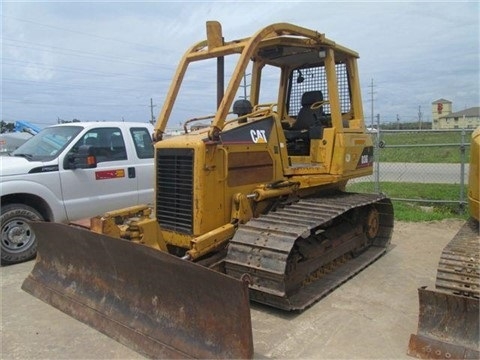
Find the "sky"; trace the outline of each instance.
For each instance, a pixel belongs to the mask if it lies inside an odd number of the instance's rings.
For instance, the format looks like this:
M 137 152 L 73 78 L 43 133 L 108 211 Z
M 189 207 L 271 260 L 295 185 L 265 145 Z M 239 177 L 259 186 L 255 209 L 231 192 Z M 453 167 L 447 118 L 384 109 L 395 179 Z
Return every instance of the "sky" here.
M 143 2 L 121 1 L 2 1 L 0 12 L 2 24 L 1 80 L 1 120 L 8 122 L 23 120 L 42 127 L 56 123 L 60 120 L 113 121 L 149 121 L 159 113 L 178 63 L 188 47 L 206 38 L 205 23 L 209 20 L 220 21 L 226 41 L 250 36 L 262 27 L 279 22 L 287 22 L 324 33 L 326 37 L 359 53 L 360 58 L 358 63 L 366 124 L 378 116 L 381 122 L 431 121 L 431 103 L 442 98 L 453 102 L 453 112 L 480 105 L 480 30 L 479 1 L 432 2 L 422 1 L 343 2 L 305 1 L 147 1 Z M 206 106 L 206 72 L 186 83 L 191 97 L 179 106 L 179 111 L 168 124 L 169 129 L 177 127 L 192 114 L 199 116 L 210 115 L 213 110 Z

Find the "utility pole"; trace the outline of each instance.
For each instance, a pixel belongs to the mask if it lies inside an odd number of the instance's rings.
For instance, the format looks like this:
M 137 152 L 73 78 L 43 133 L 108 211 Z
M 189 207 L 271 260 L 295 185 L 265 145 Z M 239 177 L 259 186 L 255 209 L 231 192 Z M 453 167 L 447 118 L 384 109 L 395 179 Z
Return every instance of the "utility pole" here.
M 422 127 L 422 116 L 421 107 L 420 105 L 418 109 L 418 114 L 419 128 L 421 131 Z
M 249 85 L 247 85 L 247 81 L 246 79 L 248 75 L 252 75 L 250 74 L 244 74 L 243 79 L 243 85 L 241 85 L 239 86 L 243 88 L 244 96 L 243 94 L 243 99 L 247 100 L 248 98 L 247 91 L 247 87 L 251 86 Z
M 380 145 L 380 114 L 376 114 L 377 122 L 377 126 L 375 140 L 374 162 L 375 166 L 375 183 L 374 190 L 376 193 L 380 193 L 380 165 L 378 159 L 378 152 Z
M 401 129 L 400 128 L 400 119 L 398 114 L 396 115 L 397 125 L 397 130 Z
M 155 105 L 153 105 L 153 100 L 151 97 L 150 101 L 151 117 L 150 123 L 153 125 L 155 124 L 155 116 L 154 118 L 153 108 L 157 106 Z

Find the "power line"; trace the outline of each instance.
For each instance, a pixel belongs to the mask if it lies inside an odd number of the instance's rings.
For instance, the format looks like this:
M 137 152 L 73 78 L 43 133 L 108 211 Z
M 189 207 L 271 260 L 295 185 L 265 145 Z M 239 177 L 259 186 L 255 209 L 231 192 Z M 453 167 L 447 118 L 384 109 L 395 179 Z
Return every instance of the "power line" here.
M 124 63 L 138 65 L 157 67 L 162 67 L 161 65 L 152 63 L 148 63 L 111 56 L 101 55 L 94 53 L 72 49 L 65 48 L 41 44 L 26 41 L 16 40 L 11 40 L 7 38 L 3 39 L 7 41 L 7 43 L 3 42 L 3 47 L 9 47 L 22 48 L 30 50 L 34 50 L 64 55 L 69 56 L 78 56 L 86 58 L 91 58 L 99 60 L 108 61 L 113 61 L 119 63 Z M 27 45 L 18 45 L 13 43 L 22 43 Z M 165 65 L 162 66 L 164 67 L 168 67 L 168 69 L 173 69 Z M 13 44 L 9 44 L 8 42 L 12 42 Z
M 144 107 L 144 104 L 134 104 L 118 103 L 114 104 L 98 103 L 97 102 L 93 103 L 77 103 L 67 102 L 69 103 L 64 102 L 44 101 L 38 101 L 25 99 L 21 100 L 4 98 L 0 100 L 0 103 L 15 103 L 29 105 L 54 106 L 77 107 L 120 107 Z
M 72 89 L 77 89 L 81 88 L 91 90 L 89 91 L 96 90 L 107 90 L 110 92 L 120 92 L 133 91 L 137 89 L 129 88 L 120 88 L 104 87 L 100 87 L 97 85 L 88 85 L 76 83 L 64 83 L 50 82 L 30 80 L 17 79 L 13 78 L 3 78 L 2 82 L 22 84 L 26 84 L 38 86 L 42 86 L 46 88 L 59 88 L 64 87 Z
M 81 31 L 68 29 L 56 26 L 39 23 L 31 20 L 22 19 L 15 17 L 4 15 L 0 15 L 4 18 L 11 19 L 22 22 L 29 23 L 48 28 L 74 33 L 90 37 L 102 39 L 116 42 L 128 44 L 142 47 L 146 48 L 157 49 L 150 45 L 127 41 L 125 40 L 108 37 L 103 36 L 95 34 L 86 33 Z
M 60 66 L 51 66 L 36 62 L 32 62 L 12 59 L 10 58 L 0 58 L 4 64 L 10 64 L 14 66 L 21 66 L 21 64 L 52 70 L 59 72 L 59 71 L 64 72 L 76 73 L 90 75 L 108 77 L 128 77 L 153 81 L 157 81 L 149 77 L 144 77 L 123 73 L 112 73 L 100 71 L 96 71 L 88 70 L 80 68 L 76 68 Z

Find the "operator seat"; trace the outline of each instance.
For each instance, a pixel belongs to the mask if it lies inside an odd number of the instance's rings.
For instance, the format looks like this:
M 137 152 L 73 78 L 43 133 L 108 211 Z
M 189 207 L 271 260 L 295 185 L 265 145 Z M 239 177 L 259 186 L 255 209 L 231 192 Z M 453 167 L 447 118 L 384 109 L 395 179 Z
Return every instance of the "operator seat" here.
M 321 138 L 321 121 L 324 116 L 323 110 L 323 106 L 320 106 L 316 109 L 311 109 L 311 105 L 315 103 L 323 100 L 323 93 L 319 90 L 306 92 L 302 95 L 301 104 L 302 106 L 298 114 L 295 123 L 290 127 L 292 128 L 284 130 L 287 141 L 298 139 L 310 139 L 310 131 L 315 129 L 320 131 L 314 131 L 315 135 L 315 138 Z
M 312 91 L 306 92 L 302 95 L 301 104 L 302 106 L 298 114 L 296 122 L 292 126 L 292 130 L 297 130 L 308 129 L 315 124 L 320 121 L 320 117 L 323 116 L 323 107 L 321 106 L 316 109 L 311 109 L 311 105 L 317 102 L 323 101 L 323 95 L 321 91 L 317 90 L 318 91 Z

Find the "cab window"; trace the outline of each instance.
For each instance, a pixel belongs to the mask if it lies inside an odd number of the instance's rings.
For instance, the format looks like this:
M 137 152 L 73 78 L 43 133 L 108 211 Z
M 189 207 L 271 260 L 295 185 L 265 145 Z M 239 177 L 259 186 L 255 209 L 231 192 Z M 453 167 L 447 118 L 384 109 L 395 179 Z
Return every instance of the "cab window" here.
M 93 153 L 96 157 L 97 163 L 109 161 L 127 160 L 127 154 L 124 139 L 121 130 L 118 128 L 103 128 L 99 129 L 93 129 L 87 132 L 75 145 L 72 149 L 73 153 L 77 152 L 80 146 L 85 145 L 91 146 L 93 149 Z
M 135 148 L 138 158 L 142 159 L 149 158 L 154 158 L 154 149 L 152 139 L 152 137 L 147 128 L 131 128 L 130 130 L 134 143 Z

